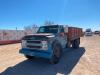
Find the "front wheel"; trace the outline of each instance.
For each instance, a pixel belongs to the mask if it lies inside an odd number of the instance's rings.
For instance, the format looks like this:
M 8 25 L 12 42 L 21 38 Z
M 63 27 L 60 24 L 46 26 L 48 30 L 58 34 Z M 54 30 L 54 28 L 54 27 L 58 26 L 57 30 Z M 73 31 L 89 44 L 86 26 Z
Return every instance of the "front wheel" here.
M 56 44 L 53 45 L 53 54 L 51 60 L 50 58 L 50 63 L 53 64 L 57 64 L 59 61 L 62 53 L 62 49 L 61 45 L 56 43 Z

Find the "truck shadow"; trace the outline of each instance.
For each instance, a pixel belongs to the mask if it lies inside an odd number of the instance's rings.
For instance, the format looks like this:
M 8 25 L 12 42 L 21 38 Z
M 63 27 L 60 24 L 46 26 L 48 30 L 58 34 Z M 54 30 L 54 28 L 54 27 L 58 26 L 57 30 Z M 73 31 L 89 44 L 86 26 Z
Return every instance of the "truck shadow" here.
M 52 65 L 48 63 L 48 60 L 44 59 L 42 59 L 38 58 L 40 59 L 36 59 L 29 61 L 31 60 L 25 60 L 19 63 L 12 67 L 8 67 L 5 71 L 0 74 L 1 75 L 57 75 L 55 74 L 60 73 L 66 75 L 70 74 L 70 73 L 78 62 L 83 54 L 84 54 L 85 50 L 82 46 L 81 48 L 75 50 L 71 48 L 67 50 L 69 51 L 65 52 L 64 53 L 59 63 L 55 65 Z

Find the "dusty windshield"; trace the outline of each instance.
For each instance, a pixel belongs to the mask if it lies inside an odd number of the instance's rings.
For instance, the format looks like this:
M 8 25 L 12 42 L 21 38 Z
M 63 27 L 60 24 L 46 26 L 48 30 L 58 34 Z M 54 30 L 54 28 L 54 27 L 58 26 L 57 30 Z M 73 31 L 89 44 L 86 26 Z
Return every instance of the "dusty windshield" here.
M 40 27 L 37 33 L 57 33 L 58 31 L 58 26 L 54 25 L 56 26 L 44 26 Z

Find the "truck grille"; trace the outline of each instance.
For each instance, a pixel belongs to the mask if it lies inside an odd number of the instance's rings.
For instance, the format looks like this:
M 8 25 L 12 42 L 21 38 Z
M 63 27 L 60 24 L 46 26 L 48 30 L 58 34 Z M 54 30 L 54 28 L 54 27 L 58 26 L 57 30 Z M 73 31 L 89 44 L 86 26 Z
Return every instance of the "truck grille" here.
M 42 48 L 42 44 L 41 41 L 37 41 L 29 40 L 27 42 L 27 48 L 34 49 L 41 49 Z
M 41 43 L 41 41 L 27 41 L 27 43 Z
M 27 45 L 28 48 L 38 49 L 42 47 L 40 46 L 35 46 Z

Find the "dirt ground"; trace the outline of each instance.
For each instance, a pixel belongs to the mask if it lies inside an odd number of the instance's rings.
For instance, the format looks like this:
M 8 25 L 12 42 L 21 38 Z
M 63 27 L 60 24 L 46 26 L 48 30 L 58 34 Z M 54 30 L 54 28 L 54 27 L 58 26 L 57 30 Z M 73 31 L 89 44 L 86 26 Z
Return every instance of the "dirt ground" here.
M 48 63 L 48 60 L 39 58 L 35 59 L 30 61 L 25 58 L 24 55 L 20 54 L 19 53 L 19 49 L 21 48 L 20 44 L 16 44 L 4 45 L 0 46 L 0 75 L 100 75 L 100 36 L 94 36 L 90 37 L 82 37 L 81 39 L 81 43 L 80 48 L 75 50 L 71 48 L 69 49 L 65 49 L 67 50 L 63 55 L 59 63 L 55 65 L 52 65 Z

